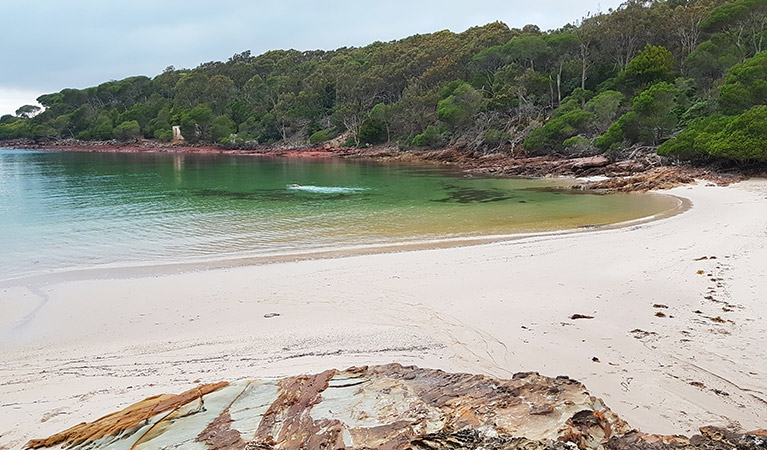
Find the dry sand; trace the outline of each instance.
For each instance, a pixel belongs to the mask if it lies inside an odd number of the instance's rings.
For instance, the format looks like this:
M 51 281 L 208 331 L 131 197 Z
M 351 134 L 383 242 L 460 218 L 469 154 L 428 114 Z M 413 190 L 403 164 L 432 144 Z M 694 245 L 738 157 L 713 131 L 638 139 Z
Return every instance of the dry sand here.
M 316 372 L 327 368 L 392 362 L 507 377 L 518 371 L 535 371 L 551 376 L 565 374 L 579 380 L 633 426 L 652 433 L 692 433 L 698 426 L 736 421 L 749 430 L 767 425 L 767 180 L 752 180 L 728 187 L 690 186 L 674 189 L 670 193 L 692 200 L 693 208 L 677 216 L 623 228 L 554 236 L 543 236 L 483 245 L 302 261 L 147 276 L 145 270 L 125 269 L 111 277 L 93 279 L 86 273 L 0 284 L 0 448 L 20 448 L 29 437 L 44 437 L 84 420 L 91 420 L 153 394 L 187 390 L 193 383 Z M 594 319 L 570 319 L 573 314 L 589 315 Z

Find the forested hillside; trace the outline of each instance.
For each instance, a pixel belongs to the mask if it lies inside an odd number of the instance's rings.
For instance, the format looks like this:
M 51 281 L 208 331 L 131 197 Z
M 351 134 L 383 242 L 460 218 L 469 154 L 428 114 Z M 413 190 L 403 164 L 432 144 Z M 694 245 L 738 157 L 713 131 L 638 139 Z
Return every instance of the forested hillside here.
M 220 143 L 235 146 L 281 143 L 293 145 L 319 144 L 340 136 L 345 146 L 387 143 L 403 148 L 452 146 L 480 152 L 527 152 L 533 154 L 580 155 L 620 151 L 635 145 L 658 146 L 658 153 L 692 159 L 723 158 L 740 162 L 767 161 L 767 20 L 767 0 L 678 0 L 656 1 L 629 0 L 616 10 L 587 16 L 577 24 L 542 32 L 535 24 L 512 30 L 500 21 L 457 33 L 443 31 L 355 48 L 320 51 L 274 50 L 255 57 L 248 51 L 233 56 L 224 62 L 207 62 L 191 70 L 170 68 L 153 78 L 138 76 L 85 89 L 68 89 L 39 97 L 43 110 L 28 105 L 0 119 L 0 139 L 35 138 L 130 141 L 142 138 L 170 141 L 172 125 L 179 125 L 187 142 Z

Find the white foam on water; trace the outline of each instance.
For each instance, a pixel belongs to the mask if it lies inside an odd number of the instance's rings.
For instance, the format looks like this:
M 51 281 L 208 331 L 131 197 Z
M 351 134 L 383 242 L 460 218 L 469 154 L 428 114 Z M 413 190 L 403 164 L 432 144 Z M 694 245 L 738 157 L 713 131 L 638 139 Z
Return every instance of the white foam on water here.
M 353 187 L 336 187 L 332 186 L 294 185 L 288 185 L 289 190 L 301 191 L 314 193 L 325 194 L 332 194 L 355 193 L 365 191 L 369 188 Z

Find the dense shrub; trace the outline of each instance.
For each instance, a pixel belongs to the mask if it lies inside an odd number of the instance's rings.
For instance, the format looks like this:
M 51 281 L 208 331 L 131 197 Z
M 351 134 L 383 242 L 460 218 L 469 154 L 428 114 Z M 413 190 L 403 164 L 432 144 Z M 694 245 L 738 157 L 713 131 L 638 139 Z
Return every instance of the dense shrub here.
M 129 121 L 125 121 L 120 124 L 114 128 L 113 133 L 115 139 L 122 141 L 131 141 L 139 139 L 141 136 L 141 130 L 139 124 L 136 120 L 131 120 Z
M 417 135 L 412 139 L 412 145 L 416 147 L 429 147 L 436 148 L 444 145 L 448 141 L 444 134 L 439 131 L 437 127 L 430 125 L 424 132 Z
M 329 130 L 320 130 L 313 133 L 309 138 L 309 142 L 313 145 L 317 145 L 326 142 L 329 138 Z
M 562 150 L 564 147 L 563 142 L 567 139 L 580 133 L 586 130 L 595 117 L 593 113 L 578 108 L 562 115 L 551 119 L 544 125 L 533 130 L 524 142 L 525 148 L 537 152 L 542 152 L 546 150 Z
M 658 154 L 685 157 L 707 157 L 722 158 L 740 162 L 767 162 L 767 110 L 767 106 L 757 106 L 739 115 L 731 116 L 714 116 L 701 119 L 691 124 L 689 128 L 670 140 L 661 145 L 658 150 Z

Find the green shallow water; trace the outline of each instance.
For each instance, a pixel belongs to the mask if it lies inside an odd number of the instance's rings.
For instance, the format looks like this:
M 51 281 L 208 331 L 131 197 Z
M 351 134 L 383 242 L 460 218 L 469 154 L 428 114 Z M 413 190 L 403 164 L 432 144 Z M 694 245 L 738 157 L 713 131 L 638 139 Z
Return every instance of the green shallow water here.
M 388 165 L 340 160 L 269 159 L 244 156 L 55 152 L 0 149 L 0 279 L 60 270 L 110 265 L 149 264 L 275 254 L 366 245 L 556 230 L 621 222 L 652 215 L 678 206 L 677 198 L 658 195 L 602 195 L 564 192 L 548 189 L 558 185 L 554 181 L 466 177 L 455 170 L 432 166 Z

